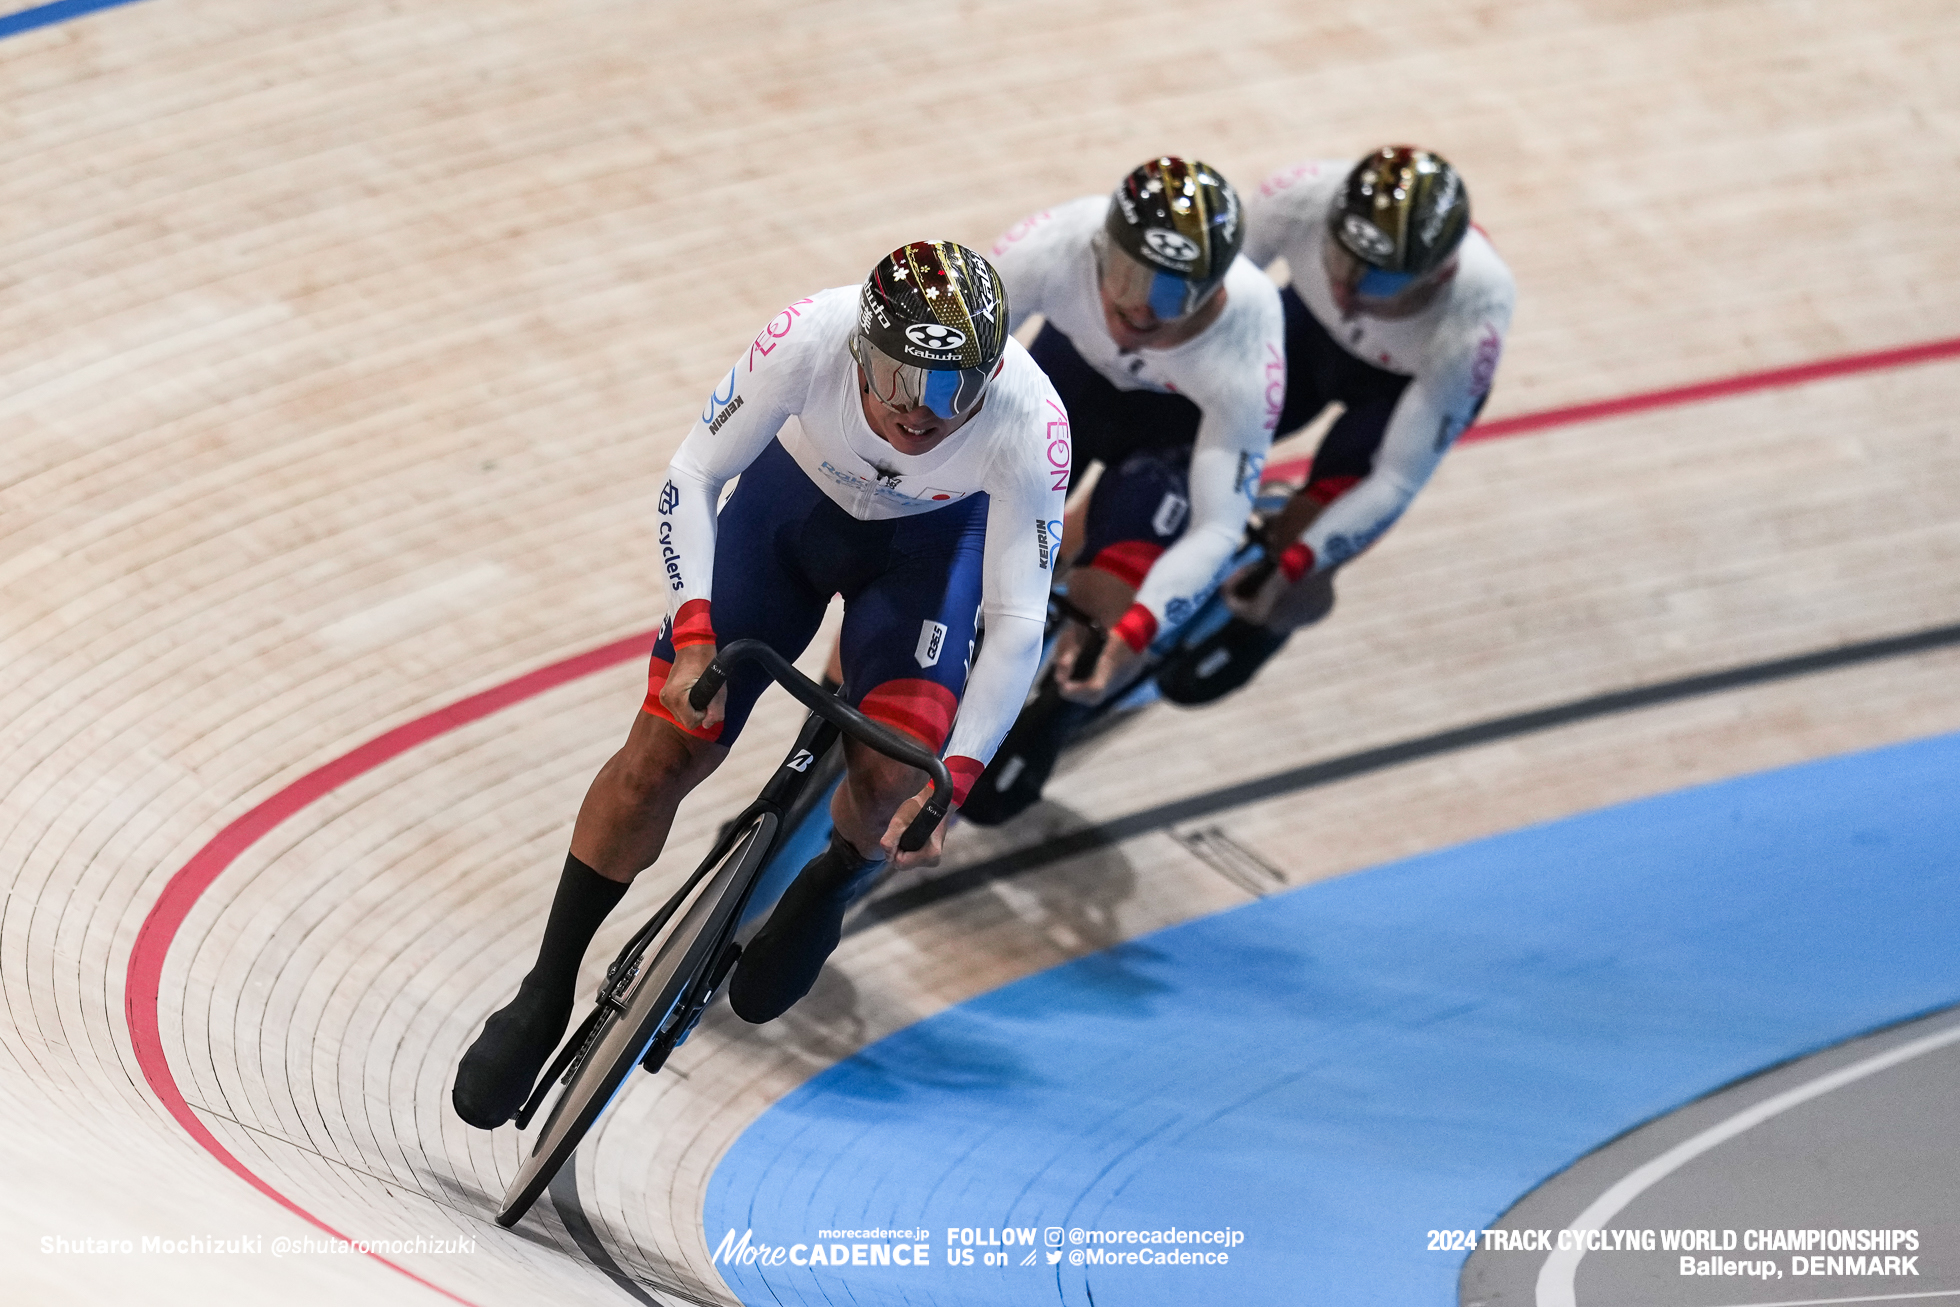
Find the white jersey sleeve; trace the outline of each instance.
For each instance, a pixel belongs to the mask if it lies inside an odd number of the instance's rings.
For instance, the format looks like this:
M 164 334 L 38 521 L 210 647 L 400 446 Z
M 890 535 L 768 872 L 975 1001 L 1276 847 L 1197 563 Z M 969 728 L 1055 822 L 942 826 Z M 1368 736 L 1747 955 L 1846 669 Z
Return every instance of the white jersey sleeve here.
M 816 299 L 804 298 L 789 305 L 768 322 L 718 384 L 672 460 L 657 503 L 657 535 L 677 647 L 710 639 L 704 620 L 683 633 L 681 626 L 699 609 L 683 615 L 686 604 L 712 600 L 718 500 L 723 485 L 746 469 L 778 434 L 788 417 L 802 409 L 826 334 L 815 330 L 796 331 L 806 316 L 820 311 Z
M 1177 367 L 1183 381 L 1175 389 L 1194 401 L 1202 413 L 1188 474 L 1192 518 L 1184 534 L 1153 564 L 1135 598 L 1158 626 L 1182 622 L 1209 593 L 1240 542 L 1283 405 L 1285 389 L 1284 316 L 1276 288 L 1248 259 L 1238 258 L 1224 281 L 1229 302 L 1223 315 L 1195 339 L 1164 353 L 1178 356 Z
M 1049 589 L 1059 549 L 1071 451 L 1068 418 L 1052 386 L 1020 346 L 1009 344 L 1010 362 L 1032 374 L 1037 403 L 1028 407 L 1025 431 L 1001 446 L 986 478 L 989 507 L 984 559 L 982 608 L 987 630 L 968 679 L 959 714 L 946 749 L 950 767 L 956 759 L 972 760 L 967 784 L 991 758 L 1022 707 L 1040 662 Z
M 1455 315 L 1457 321 L 1445 322 L 1447 341 L 1437 341 L 1393 410 L 1369 475 L 1330 503 L 1302 535 L 1301 542 L 1309 550 L 1313 571 L 1325 570 L 1346 562 L 1378 539 L 1398 520 L 1456 439 L 1469 427 L 1494 377 L 1509 316 L 1508 304 Z

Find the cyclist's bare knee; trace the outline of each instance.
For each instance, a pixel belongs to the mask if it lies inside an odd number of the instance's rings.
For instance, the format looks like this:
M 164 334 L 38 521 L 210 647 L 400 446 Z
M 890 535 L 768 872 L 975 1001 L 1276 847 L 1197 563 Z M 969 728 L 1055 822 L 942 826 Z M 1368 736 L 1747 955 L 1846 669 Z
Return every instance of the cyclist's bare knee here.
M 846 777 L 833 804 L 833 818 L 841 835 L 861 853 L 875 852 L 898 808 L 926 784 L 926 776 L 916 768 L 886 757 L 854 741 L 846 740 Z
M 1073 604 L 1092 615 L 1106 627 L 1114 625 L 1128 609 L 1134 600 L 1136 591 L 1132 586 L 1110 573 L 1094 566 L 1081 566 L 1070 573 L 1068 597 Z
M 638 712 L 627 739 L 610 764 L 622 796 L 639 805 L 655 803 L 677 784 L 684 794 L 712 773 L 727 753 L 727 748 L 687 734 L 665 720 L 650 713 Z

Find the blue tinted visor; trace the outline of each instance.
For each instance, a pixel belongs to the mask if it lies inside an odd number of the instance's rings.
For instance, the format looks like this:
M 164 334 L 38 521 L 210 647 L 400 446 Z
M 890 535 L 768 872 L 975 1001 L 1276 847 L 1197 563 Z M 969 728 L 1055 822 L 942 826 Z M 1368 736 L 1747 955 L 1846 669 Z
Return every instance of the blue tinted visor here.
M 1403 272 L 1391 272 L 1364 264 L 1365 271 L 1353 285 L 1354 292 L 1360 296 L 1377 299 L 1391 298 L 1403 292 L 1416 280 L 1414 274 Z
M 1198 282 L 1149 266 L 1113 245 L 1104 238 L 1096 244 L 1099 282 L 1105 296 L 1123 317 L 1134 322 L 1145 308 L 1157 322 L 1175 321 L 1197 309 L 1215 288 L 1216 282 Z
M 849 349 L 860 367 L 871 395 L 892 411 L 905 412 L 923 406 L 943 419 L 954 419 L 970 412 L 980 401 L 993 374 L 1001 368 L 999 362 L 989 368 L 935 370 L 894 360 L 860 334 L 852 336 Z

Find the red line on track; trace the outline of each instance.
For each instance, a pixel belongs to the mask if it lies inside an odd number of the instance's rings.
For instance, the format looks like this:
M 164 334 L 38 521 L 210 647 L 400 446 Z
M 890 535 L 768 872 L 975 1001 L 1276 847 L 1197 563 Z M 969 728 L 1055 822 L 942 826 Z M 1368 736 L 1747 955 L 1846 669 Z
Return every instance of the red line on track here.
M 1498 419 L 1475 426 L 1462 439 L 1465 443 L 1722 398 L 1769 389 L 1777 389 L 1843 376 L 1888 369 L 1960 356 L 1960 336 L 1911 346 L 1848 355 L 1651 392 Z
M 188 1104 L 173 1075 L 161 1039 L 158 1008 L 161 974 L 170 946 L 192 907 L 223 870 L 272 829 L 340 786 L 423 743 L 548 690 L 646 653 L 658 631 L 644 631 L 533 671 L 398 726 L 290 782 L 226 826 L 206 844 L 173 876 L 141 926 L 128 966 L 124 1008 L 136 1059 L 153 1092 L 186 1132 L 221 1163 L 272 1200 L 337 1239 L 350 1238 L 296 1204 L 251 1171 L 220 1142 Z M 466 1300 L 379 1254 L 367 1255 L 454 1301 L 468 1304 Z
M 423 743 L 558 686 L 647 653 L 657 633 L 650 629 L 541 668 L 402 724 L 294 780 L 234 820 L 195 853 L 171 878 L 140 928 L 126 974 L 125 1009 L 135 1056 L 153 1092 L 187 1133 L 222 1164 L 276 1203 L 338 1239 L 348 1238 L 274 1189 L 231 1154 L 195 1114 L 176 1083 L 161 1042 L 158 1006 L 161 974 L 170 947 L 192 907 L 222 871 L 274 828 L 335 789 Z M 1960 337 L 1911 346 L 1844 356 L 1701 383 L 1493 420 L 1476 426 L 1461 439 L 1467 443 L 1800 384 L 1960 356 Z M 468 1302 L 385 1257 L 368 1253 L 382 1263 L 458 1303 Z

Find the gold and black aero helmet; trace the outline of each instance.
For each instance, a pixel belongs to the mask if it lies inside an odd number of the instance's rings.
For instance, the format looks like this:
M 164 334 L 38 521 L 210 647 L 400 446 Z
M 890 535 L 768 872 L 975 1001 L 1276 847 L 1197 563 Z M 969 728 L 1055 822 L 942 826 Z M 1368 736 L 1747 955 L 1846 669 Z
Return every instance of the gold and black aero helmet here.
M 920 241 L 897 248 L 879 262 L 861 288 L 859 326 L 849 345 L 872 395 L 888 407 L 902 411 L 922 406 L 947 419 L 970 412 L 1002 365 L 1007 335 L 1008 306 L 1004 286 L 995 268 L 977 252 L 956 243 Z
M 1225 277 L 1245 240 L 1239 196 L 1221 174 L 1200 161 L 1164 156 L 1148 161 L 1131 172 L 1113 193 L 1103 227 L 1103 239 L 1140 267 L 1122 267 L 1104 248 L 1098 251 L 1106 289 L 1133 289 L 1133 294 L 1118 294 L 1118 300 L 1135 298 L 1161 320 L 1176 319 L 1200 306 Z M 1111 274 L 1119 268 L 1135 288 L 1114 286 Z
M 1340 247 L 1365 266 L 1354 289 L 1364 295 L 1387 297 L 1442 266 L 1456 252 L 1470 225 L 1468 194 L 1455 168 L 1433 152 L 1409 146 L 1387 146 L 1366 156 L 1351 170 L 1328 210 L 1329 232 Z

